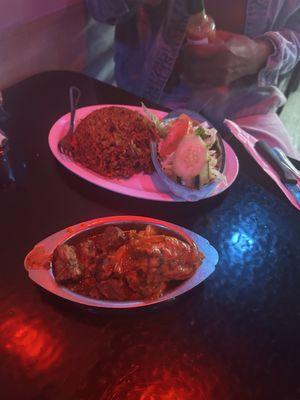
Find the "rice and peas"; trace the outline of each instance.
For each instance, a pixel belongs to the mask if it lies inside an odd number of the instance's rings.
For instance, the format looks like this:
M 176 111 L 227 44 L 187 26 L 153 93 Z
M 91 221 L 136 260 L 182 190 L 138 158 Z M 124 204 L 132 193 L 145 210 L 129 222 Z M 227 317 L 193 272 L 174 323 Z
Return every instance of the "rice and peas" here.
M 137 112 L 124 107 L 114 106 L 108 106 L 95 111 L 90 114 L 81 121 L 75 131 L 70 143 L 74 160 L 86 167 L 103 176 L 110 178 L 128 178 L 137 173 L 152 173 L 154 169 L 151 159 L 150 146 L 150 137 L 158 139 L 158 132 L 153 123 Z

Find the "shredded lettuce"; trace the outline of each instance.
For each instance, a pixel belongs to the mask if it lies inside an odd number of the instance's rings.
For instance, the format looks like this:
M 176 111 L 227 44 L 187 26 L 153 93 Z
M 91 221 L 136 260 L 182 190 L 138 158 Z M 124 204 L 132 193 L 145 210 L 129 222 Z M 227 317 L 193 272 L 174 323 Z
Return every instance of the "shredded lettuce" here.
M 207 126 L 203 124 L 197 125 L 196 126 L 191 124 L 189 130 L 188 135 L 195 135 L 200 137 L 205 145 L 207 149 L 208 154 L 207 161 L 208 175 L 208 179 L 206 183 L 202 182 L 202 186 L 211 182 L 214 181 L 217 183 L 224 181 L 226 181 L 226 177 L 219 171 L 217 167 L 218 163 L 218 156 L 217 152 L 213 147 L 217 139 L 216 130 Z M 176 181 L 176 176 L 174 173 L 173 168 L 174 152 L 161 161 L 162 167 L 167 176 L 172 179 Z M 182 181 L 182 185 L 189 187 L 194 188 L 194 178 L 188 181 L 186 180 Z
M 215 143 L 217 138 L 215 129 L 210 127 L 205 122 L 196 126 L 190 123 L 188 134 L 195 135 L 199 136 L 203 141 L 207 148 L 208 154 L 207 165 L 209 173 L 209 179 L 208 183 L 212 181 L 221 182 L 226 182 L 226 178 L 217 168 L 218 161 L 217 152 L 212 148 Z M 148 118 L 154 125 L 157 129 L 161 136 L 161 140 L 167 136 L 169 128 L 169 124 L 165 122 L 167 121 L 162 121 L 146 107 L 144 103 L 141 103 L 143 111 Z M 161 165 L 164 172 L 167 176 L 175 181 L 177 177 L 174 172 L 173 168 L 174 152 L 165 158 L 160 160 Z M 194 186 L 190 182 L 182 182 L 183 186 L 192 187 Z
M 157 129 L 163 138 L 165 135 L 165 127 L 164 125 L 159 118 L 148 109 L 147 108 L 143 102 L 141 102 L 142 108 L 146 116 L 150 119 Z
M 196 135 L 202 137 L 200 138 L 204 140 L 210 137 L 210 135 L 208 135 L 205 129 L 200 125 L 194 130 L 194 131 Z

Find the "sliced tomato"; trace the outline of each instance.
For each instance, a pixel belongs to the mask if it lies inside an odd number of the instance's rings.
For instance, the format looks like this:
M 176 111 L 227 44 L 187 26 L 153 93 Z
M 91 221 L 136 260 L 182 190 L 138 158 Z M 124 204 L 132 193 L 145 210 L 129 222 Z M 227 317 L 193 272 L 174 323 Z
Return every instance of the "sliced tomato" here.
M 187 120 L 188 121 L 192 121 L 192 120 L 188 115 L 183 113 L 184 114 L 180 114 L 179 119 Z
M 180 116 L 172 125 L 169 131 L 167 136 L 161 143 L 159 152 L 161 157 L 165 157 L 175 151 L 179 143 L 183 137 L 187 134 L 189 125 L 189 118 L 185 118 L 186 116 L 183 118 Z

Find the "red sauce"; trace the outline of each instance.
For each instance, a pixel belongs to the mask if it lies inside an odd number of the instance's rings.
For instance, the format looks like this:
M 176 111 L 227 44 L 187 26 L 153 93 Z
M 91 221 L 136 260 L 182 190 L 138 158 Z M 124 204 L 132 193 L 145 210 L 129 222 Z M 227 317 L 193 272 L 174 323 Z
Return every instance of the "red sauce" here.
M 52 256 L 50 253 L 46 252 L 44 245 L 40 244 L 37 244 L 33 249 L 27 256 L 25 260 L 25 267 L 27 270 L 34 269 L 49 269 Z

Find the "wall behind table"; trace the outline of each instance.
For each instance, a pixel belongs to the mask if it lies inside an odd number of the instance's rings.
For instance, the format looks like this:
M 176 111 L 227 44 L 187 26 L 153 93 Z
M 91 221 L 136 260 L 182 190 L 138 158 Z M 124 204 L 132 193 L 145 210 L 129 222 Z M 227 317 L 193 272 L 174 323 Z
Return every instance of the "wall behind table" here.
M 47 70 L 63 69 L 80 71 L 84 69 L 88 63 L 86 26 L 88 21 L 84 0 L 54 0 L 48 1 L 42 0 L 1 0 L 0 27 L 0 90 L 36 73 Z

